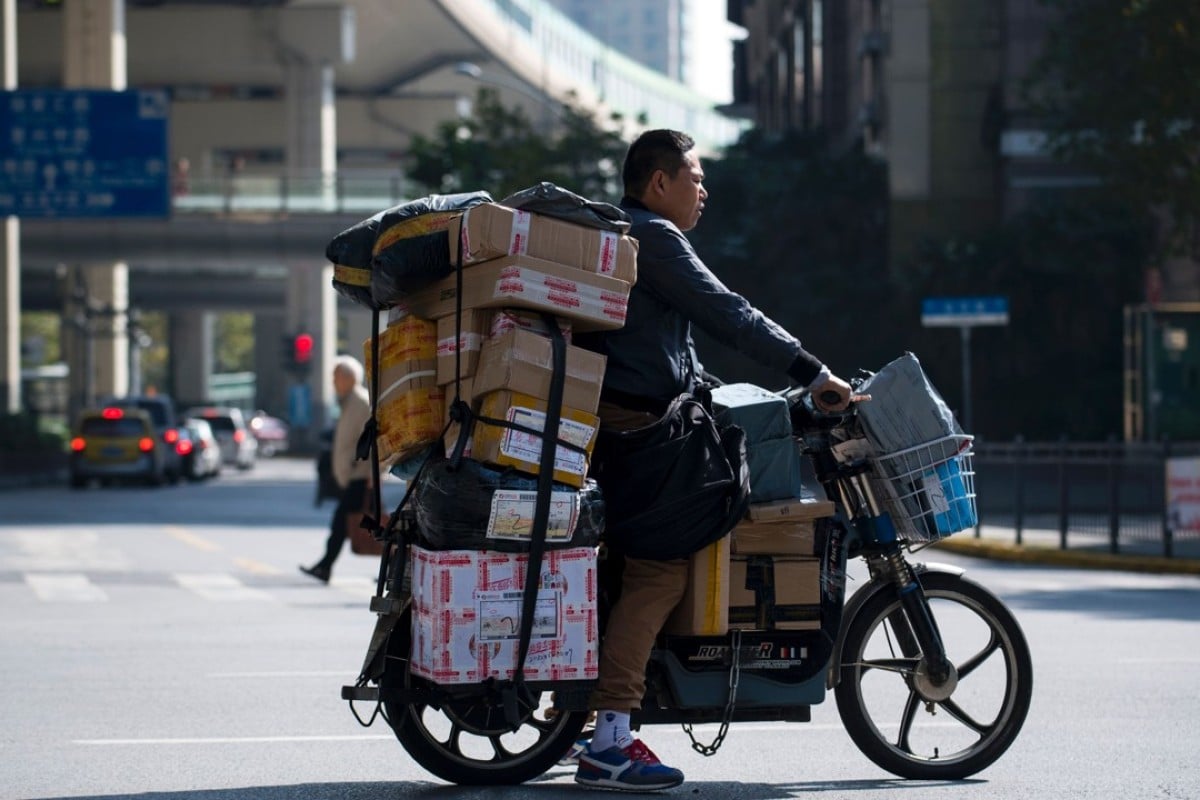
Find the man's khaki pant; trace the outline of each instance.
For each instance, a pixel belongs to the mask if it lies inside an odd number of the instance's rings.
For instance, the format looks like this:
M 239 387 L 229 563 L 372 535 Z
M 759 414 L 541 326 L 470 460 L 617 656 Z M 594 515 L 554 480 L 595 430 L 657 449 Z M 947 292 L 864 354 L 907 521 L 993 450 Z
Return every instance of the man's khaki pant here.
M 645 689 L 645 670 L 656 636 L 685 592 L 688 579 L 688 559 L 665 561 L 626 558 L 622 576 L 620 597 L 610 612 L 601 648 L 597 686 L 590 699 L 590 707 L 595 710 L 635 711 L 640 709 Z M 657 420 L 654 415 L 625 409 L 601 402 L 598 414 L 606 427 L 626 430 L 645 426 Z

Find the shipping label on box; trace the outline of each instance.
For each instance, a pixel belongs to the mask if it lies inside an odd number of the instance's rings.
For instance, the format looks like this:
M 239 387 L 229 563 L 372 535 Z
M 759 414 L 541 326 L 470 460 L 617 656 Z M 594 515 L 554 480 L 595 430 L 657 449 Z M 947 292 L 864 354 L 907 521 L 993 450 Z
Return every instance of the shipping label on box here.
M 474 397 L 503 389 L 544 400 L 548 399 L 553 373 L 553 343 L 548 337 L 518 329 L 487 339 L 480 354 L 473 383 Z M 563 405 L 592 414 L 597 410 L 606 361 L 605 356 L 567 344 Z
M 486 536 L 490 539 L 522 541 L 530 541 L 532 536 L 533 520 L 538 495 L 537 491 L 496 490 L 493 494 Z M 580 494 L 575 491 L 552 491 L 545 537 L 547 543 L 566 542 L 571 539 L 578 521 L 580 509 Z
M 480 641 L 496 641 L 519 640 L 521 611 L 523 606 L 523 591 L 506 591 L 502 592 L 476 592 L 477 614 Z M 561 634 L 559 618 L 560 614 L 561 594 L 553 590 L 539 590 L 535 601 L 534 618 L 530 635 L 531 639 L 557 638 Z
M 637 241 L 627 235 L 576 224 L 548 216 L 495 204 L 482 204 L 466 211 L 462 217 L 451 222 L 449 229 L 452 261 L 457 259 L 460 241 L 464 265 L 511 255 L 526 255 L 633 283 L 636 279 Z
M 456 316 L 453 314 L 436 320 L 437 385 L 445 385 L 453 382 L 455 378 L 455 367 L 461 351 L 461 377 L 465 378 L 473 375 L 484 340 L 490 315 L 487 311 L 475 309 L 465 309 L 462 313 L 460 322 L 456 323 Z M 455 337 L 456 327 L 459 331 L 457 342 Z
M 413 673 L 443 684 L 478 682 L 490 678 L 511 679 L 516 662 L 527 555 L 486 551 L 429 551 L 413 546 L 411 556 L 413 597 Z M 596 556 L 594 547 L 549 551 L 544 556 L 531 638 L 523 673 L 528 680 L 594 680 L 598 673 L 598 619 L 596 609 Z
M 630 283 L 526 256 L 510 256 L 481 263 L 461 272 L 463 287 L 462 308 L 483 308 L 516 307 L 543 311 L 571 319 L 575 330 L 601 330 L 621 328 L 624 324 L 627 312 Z M 458 306 L 457 276 L 453 275 L 411 295 L 396 307 L 426 319 L 438 319 L 453 314 Z
M 540 468 L 542 437 L 524 430 L 477 422 L 472 436 L 471 458 L 499 466 L 509 466 L 536 475 Z M 579 449 L 569 449 L 560 445 L 555 448 L 554 480 L 579 488 L 583 485 L 599 425 L 598 417 L 576 409 L 565 408 L 561 410 L 558 439 Z M 503 390 L 486 394 L 480 401 L 480 416 L 502 420 L 536 431 L 544 430 L 546 402 L 529 396 Z

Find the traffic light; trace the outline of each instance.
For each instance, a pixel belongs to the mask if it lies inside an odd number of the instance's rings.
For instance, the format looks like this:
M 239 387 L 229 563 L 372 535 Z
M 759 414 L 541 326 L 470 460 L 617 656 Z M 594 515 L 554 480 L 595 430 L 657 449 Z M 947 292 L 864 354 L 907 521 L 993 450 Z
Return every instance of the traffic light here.
M 314 343 L 313 335 L 306 333 L 298 333 L 293 340 L 293 361 L 298 367 L 307 368 L 310 364 L 312 359 Z
M 311 370 L 314 353 L 315 340 L 311 334 L 302 332 L 284 337 L 283 346 L 283 358 L 286 368 L 301 375 Z

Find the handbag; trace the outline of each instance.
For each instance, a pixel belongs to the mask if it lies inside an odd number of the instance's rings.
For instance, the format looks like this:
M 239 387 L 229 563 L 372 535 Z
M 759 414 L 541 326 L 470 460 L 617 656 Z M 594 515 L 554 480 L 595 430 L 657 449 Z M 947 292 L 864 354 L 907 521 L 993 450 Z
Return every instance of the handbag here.
M 364 508 L 359 511 L 348 513 L 345 520 L 347 536 L 352 553 L 367 556 L 377 556 L 383 553 L 383 542 L 375 538 L 371 529 L 364 526 L 365 518 L 375 516 L 373 512 L 372 492 L 364 492 Z M 388 515 L 384 514 L 379 521 L 380 530 L 386 529 L 388 522 Z
M 749 504 L 750 490 L 744 431 L 738 426 L 718 427 L 711 414 L 706 392 L 677 396 L 660 419 L 646 427 L 624 431 L 601 428 L 595 450 L 594 475 L 606 500 L 604 540 L 609 546 L 630 557 L 660 560 L 683 558 L 724 537 L 743 519 Z

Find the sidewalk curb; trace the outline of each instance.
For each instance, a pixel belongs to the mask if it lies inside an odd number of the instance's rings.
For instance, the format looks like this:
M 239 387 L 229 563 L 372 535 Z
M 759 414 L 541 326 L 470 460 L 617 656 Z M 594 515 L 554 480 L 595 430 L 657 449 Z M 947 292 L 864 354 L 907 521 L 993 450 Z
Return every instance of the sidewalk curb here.
M 1005 561 L 1067 567 L 1172 574 L 1200 575 L 1200 559 L 1126 555 L 1118 555 L 1052 548 L 1033 545 L 1018 545 L 963 537 L 947 539 L 937 543 L 932 547 L 961 555 Z

